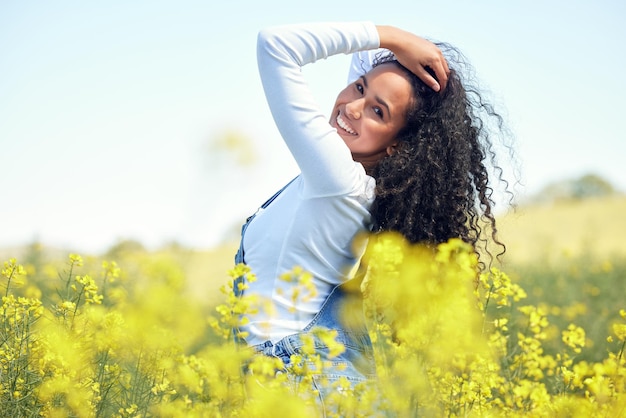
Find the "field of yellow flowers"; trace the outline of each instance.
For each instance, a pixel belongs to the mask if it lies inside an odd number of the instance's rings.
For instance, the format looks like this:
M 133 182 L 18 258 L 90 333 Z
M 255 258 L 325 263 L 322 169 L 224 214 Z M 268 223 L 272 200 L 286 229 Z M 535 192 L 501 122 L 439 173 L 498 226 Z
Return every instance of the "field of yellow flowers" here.
M 354 417 L 369 416 L 484 416 L 609 417 L 626 416 L 626 303 L 619 291 L 626 267 L 618 261 L 573 259 L 566 269 L 548 270 L 530 266 L 515 279 L 496 268 L 476 278 L 476 256 L 466 244 L 453 240 L 434 250 L 408 244 L 396 235 L 382 235 L 370 241 L 365 258 L 370 268 L 364 284 L 365 309 L 377 361 L 377 382 L 352 386 L 340 379 L 324 407 L 328 416 Z M 293 377 L 275 373 L 281 366 L 276 359 L 257 356 L 233 342 L 232 328 L 265 306 L 262 301 L 234 296 L 231 281 L 225 281 L 218 305 L 190 295 L 181 261 L 170 254 L 120 253 L 118 261 L 72 255 L 60 263 L 6 261 L 2 267 L 2 305 L 0 309 L 0 417 L 92 417 L 321 416 L 312 381 L 344 347 L 332 341 L 332 331 L 311 330 L 331 342 L 330 356 L 321 359 L 312 347 L 305 347 L 293 360 Z M 295 270 L 289 279 L 299 281 L 301 291 L 293 298 L 304 297 L 309 290 L 306 273 Z M 570 301 L 567 290 L 572 282 L 584 299 Z M 235 265 L 230 275 L 236 277 L 246 269 Z

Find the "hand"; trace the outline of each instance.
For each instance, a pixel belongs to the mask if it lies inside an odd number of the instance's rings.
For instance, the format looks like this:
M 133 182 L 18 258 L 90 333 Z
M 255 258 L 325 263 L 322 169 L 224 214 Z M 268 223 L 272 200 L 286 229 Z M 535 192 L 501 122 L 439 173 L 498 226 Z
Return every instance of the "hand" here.
M 391 50 L 394 54 L 399 63 L 406 67 L 435 91 L 441 91 L 445 89 L 450 71 L 446 60 L 441 51 L 436 45 L 429 41 L 411 33 L 392 26 L 376 26 L 379 34 L 381 47 Z M 434 73 L 437 79 L 433 77 L 427 72 L 426 67 L 430 68 Z

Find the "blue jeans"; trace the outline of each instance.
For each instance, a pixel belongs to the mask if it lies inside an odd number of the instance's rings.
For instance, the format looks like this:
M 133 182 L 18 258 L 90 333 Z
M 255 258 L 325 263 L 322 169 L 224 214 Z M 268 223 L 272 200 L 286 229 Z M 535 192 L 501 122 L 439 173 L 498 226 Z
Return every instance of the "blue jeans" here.
M 298 383 L 298 376 L 290 375 L 291 355 L 301 353 L 301 348 L 305 345 L 303 337 L 306 333 L 314 339 L 315 351 L 326 365 L 323 370 L 313 373 L 313 389 L 319 391 L 318 399 L 323 409 L 327 396 L 336 389 L 333 384 L 343 377 L 349 382 L 352 388 L 359 383 L 372 382 L 376 375 L 375 364 L 372 347 L 365 321 L 362 308 L 362 297 L 358 281 L 354 279 L 335 287 L 311 322 L 301 332 L 287 336 L 274 344 L 270 341 L 252 347 L 256 352 L 282 359 L 284 366 L 283 372 L 288 374 L 289 380 Z M 337 356 L 329 358 L 329 346 L 312 332 L 315 327 L 319 327 L 336 330 L 338 334 L 335 340 L 345 346 L 345 351 Z
M 353 289 L 358 284 L 354 279 L 342 285 L 336 286 L 326 300 L 319 311 L 313 319 L 301 332 L 287 336 L 274 344 L 270 341 L 254 346 L 255 351 L 280 358 L 286 366 L 290 364 L 290 356 L 298 353 L 304 344 L 302 334 L 308 334 L 314 337 L 316 352 L 321 355 L 323 360 L 344 364 L 348 367 L 341 372 L 336 373 L 341 376 L 345 376 L 349 379 L 362 380 L 373 377 L 375 373 L 372 347 L 361 308 L 359 288 Z M 319 327 L 338 331 L 336 341 L 345 346 L 345 352 L 333 358 L 328 357 L 329 351 L 328 346 L 311 332 L 314 327 Z

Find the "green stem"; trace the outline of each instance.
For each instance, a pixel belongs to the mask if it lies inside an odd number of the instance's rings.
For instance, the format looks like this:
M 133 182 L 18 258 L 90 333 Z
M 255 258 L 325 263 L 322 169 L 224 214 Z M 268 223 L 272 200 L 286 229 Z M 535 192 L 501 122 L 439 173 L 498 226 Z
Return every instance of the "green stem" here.
M 77 313 L 77 312 L 80 301 L 84 292 L 85 286 L 86 285 L 82 285 L 82 287 L 80 291 L 76 300 L 75 307 L 73 312 L 72 321 L 72 326 Z
M 485 335 L 485 325 L 487 321 L 487 311 L 489 304 L 491 295 L 494 288 L 494 284 L 492 283 L 487 293 L 486 299 L 483 311 L 483 317 L 482 330 L 481 334 Z
M 626 339 L 625 339 L 622 344 L 621 348 L 619 352 L 618 358 L 618 362 L 622 360 L 621 359 L 623 355 L 626 344 Z
M 15 264 L 13 264 L 12 267 L 11 272 L 8 277 L 5 295 L 5 297 L 8 297 L 10 286 L 11 281 L 15 273 L 16 268 L 17 268 Z
M 66 282 L 66 300 L 69 300 L 70 292 L 70 286 L 71 278 L 73 273 L 74 261 L 71 261 L 70 263 L 70 267 L 68 275 Z

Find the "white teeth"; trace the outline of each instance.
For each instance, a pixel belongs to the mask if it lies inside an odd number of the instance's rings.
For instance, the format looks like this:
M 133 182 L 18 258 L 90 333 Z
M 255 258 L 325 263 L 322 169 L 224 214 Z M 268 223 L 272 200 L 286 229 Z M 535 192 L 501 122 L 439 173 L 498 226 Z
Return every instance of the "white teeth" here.
M 351 134 L 356 134 L 356 132 L 352 129 L 343 121 L 339 115 L 338 115 L 336 119 L 337 123 L 340 127 L 346 131 Z

